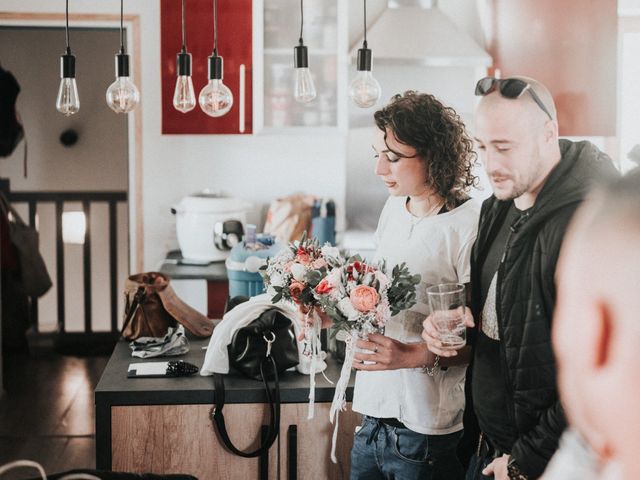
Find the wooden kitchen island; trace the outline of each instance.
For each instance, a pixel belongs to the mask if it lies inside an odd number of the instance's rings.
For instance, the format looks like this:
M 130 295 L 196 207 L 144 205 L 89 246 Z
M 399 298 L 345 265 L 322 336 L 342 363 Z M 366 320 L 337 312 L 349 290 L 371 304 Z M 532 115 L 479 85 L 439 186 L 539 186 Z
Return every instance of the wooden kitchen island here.
M 142 360 L 132 358 L 127 343 L 121 341 L 117 345 L 95 391 L 96 417 L 96 464 L 98 469 L 110 469 L 116 471 L 191 474 L 202 480 L 233 479 L 347 479 L 349 475 L 349 459 L 354 429 L 360 422 L 359 416 L 351 411 L 351 404 L 340 416 L 337 450 L 338 464 L 333 464 L 330 459 L 331 438 L 333 427 L 328 418 L 334 387 L 321 375 L 316 375 L 316 394 L 315 419 L 307 420 L 309 376 L 287 371 L 280 378 L 282 409 L 279 441 L 261 458 L 246 459 L 229 453 L 218 439 L 210 418 L 213 395 L 213 377 L 194 376 L 178 378 L 127 378 L 128 364 L 146 361 L 167 361 L 163 358 Z M 228 374 L 225 379 L 226 392 L 225 417 L 229 435 L 240 449 L 259 446 L 260 426 L 267 424 L 268 413 L 262 382 Z M 191 340 L 191 352 L 179 358 L 202 367 L 207 340 Z M 341 365 L 329 356 L 326 374 L 333 382 L 338 380 Z M 346 398 L 352 399 L 354 374 Z

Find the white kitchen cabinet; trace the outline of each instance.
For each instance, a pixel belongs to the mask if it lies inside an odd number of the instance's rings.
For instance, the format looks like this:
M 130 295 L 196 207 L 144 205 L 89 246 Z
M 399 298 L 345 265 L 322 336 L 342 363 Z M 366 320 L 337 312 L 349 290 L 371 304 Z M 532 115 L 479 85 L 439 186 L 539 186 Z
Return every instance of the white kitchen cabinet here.
M 305 0 L 304 5 L 304 22 L 303 39 L 309 54 L 309 65 L 317 91 L 317 97 L 305 105 L 295 101 L 293 96 L 294 82 L 293 51 L 298 42 L 300 31 L 300 2 L 289 0 L 255 0 L 253 9 L 254 17 L 254 86 L 254 131 L 266 133 L 333 131 L 346 128 L 347 108 L 347 88 L 349 63 L 347 39 L 347 4 L 336 0 Z

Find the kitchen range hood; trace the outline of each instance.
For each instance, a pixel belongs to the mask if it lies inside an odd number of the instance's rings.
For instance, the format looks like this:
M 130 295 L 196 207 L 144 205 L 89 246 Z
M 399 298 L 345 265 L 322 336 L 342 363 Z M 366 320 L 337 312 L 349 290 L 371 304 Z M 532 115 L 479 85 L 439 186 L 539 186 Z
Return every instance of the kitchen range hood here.
M 492 60 L 485 50 L 475 42 L 473 38 L 451 21 L 437 6 L 437 0 L 388 0 L 388 7 L 368 30 L 367 34 L 373 53 L 374 65 L 453 66 L 491 66 Z M 362 41 L 361 38 L 353 50 L 350 55 L 355 56 Z

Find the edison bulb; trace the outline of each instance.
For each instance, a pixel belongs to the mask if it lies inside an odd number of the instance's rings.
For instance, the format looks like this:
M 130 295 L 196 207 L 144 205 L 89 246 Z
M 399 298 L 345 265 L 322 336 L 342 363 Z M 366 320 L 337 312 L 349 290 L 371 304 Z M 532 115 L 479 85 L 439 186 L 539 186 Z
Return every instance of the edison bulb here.
M 58 93 L 56 101 L 56 109 L 60 112 L 67 116 L 73 115 L 79 111 L 80 105 L 76 81 L 74 77 L 65 77 L 61 79 Z
M 310 71 L 308 67 L 302 67 L 300 68 L 295 68 L 295 75 L 294 96 L 295 100 L 301 103 L 307 103 L 316 98 L 316 89 Z
M 204 113 L 212 117 L 219 117 L 225 115 L 231 108 L 233 104 L 233 95 L 229 88 L 224 84 L 222 80 L 213 78 L 209 80 L 208 84 L 202 89 L 199 95 L 199 104 Z
M 363 108 L 368 108 L 374 106 L 381 96 L 381 88 L 379 83 L 373 76 L 371 70 L 359 70 L 357 74 L 350 84 L 349 89 L 349 95 L 357 106 Z
M 127 113 L 131 111 L 136 107 L 140 100 L 140 95 L 137 88 L 128 76 L 120 76 L 108 87 L 106 94 L 106 100 L 109 107 L 116 113 Z
M 179 75 L 177 78 L 174 94 L 173 101 L 174 108 L 182 113 L 186 113 L 194 109 L 196 105 L 196 99 L 192 79 L 190 75 Z

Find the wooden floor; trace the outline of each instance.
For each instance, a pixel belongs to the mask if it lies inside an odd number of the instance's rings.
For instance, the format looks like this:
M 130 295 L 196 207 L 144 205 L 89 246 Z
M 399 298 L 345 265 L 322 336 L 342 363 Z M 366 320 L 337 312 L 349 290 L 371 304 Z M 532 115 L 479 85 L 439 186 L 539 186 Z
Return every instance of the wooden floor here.
M 76 468 L 95 468 L 95 410 L 93 392 L 109 357 L 84 357 L 64 356 L 48 350 L 33 352 L 29 355 L 13 354 L 4 358 L 5 391 L 0 400 L 0 465 L 16 459 L 32 459 L 42 464 L 48 474 Z M 7 475 L 4 479 L 25 477 Z

